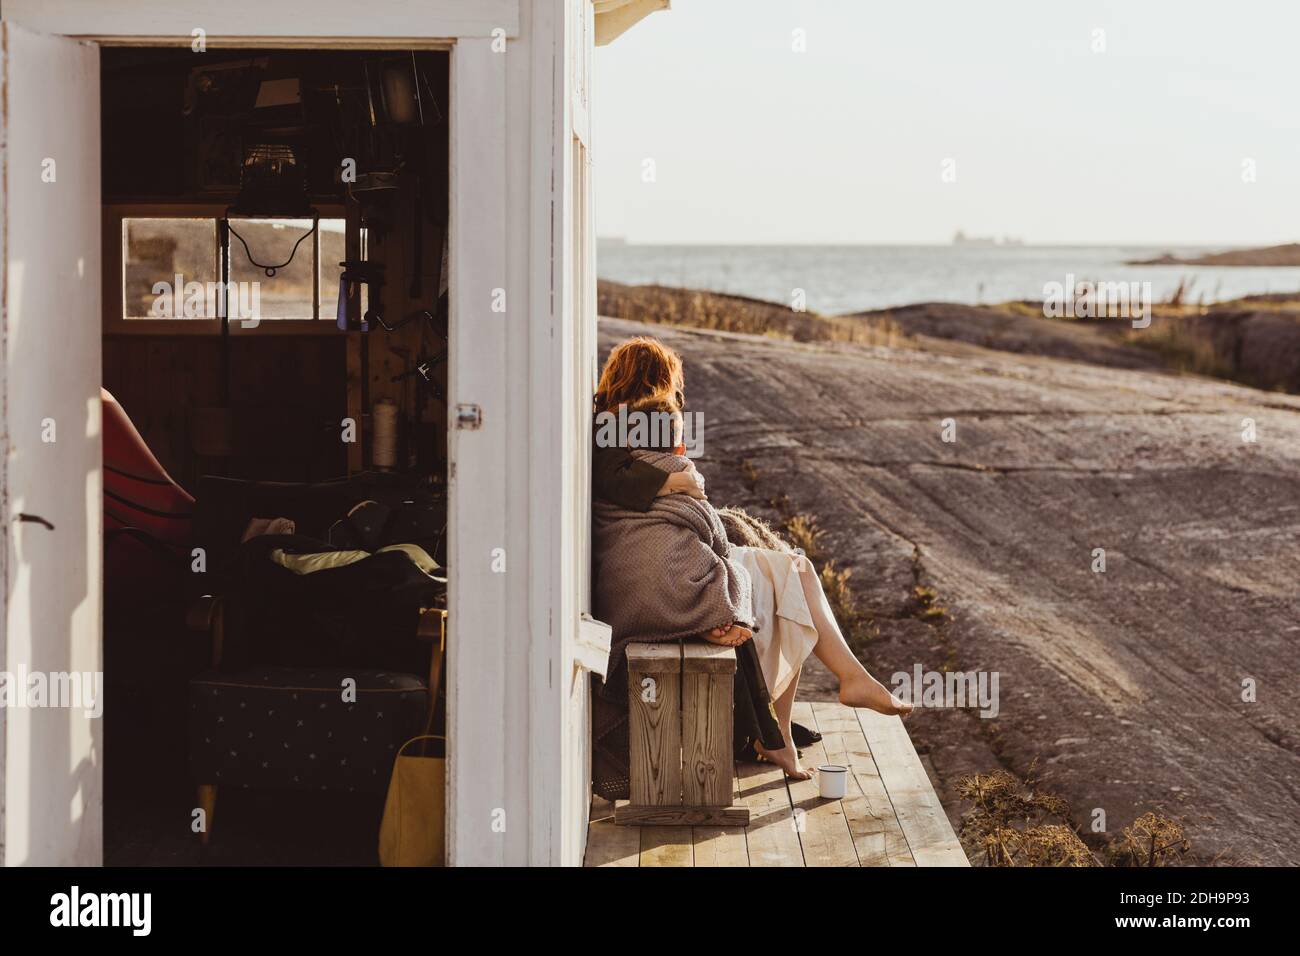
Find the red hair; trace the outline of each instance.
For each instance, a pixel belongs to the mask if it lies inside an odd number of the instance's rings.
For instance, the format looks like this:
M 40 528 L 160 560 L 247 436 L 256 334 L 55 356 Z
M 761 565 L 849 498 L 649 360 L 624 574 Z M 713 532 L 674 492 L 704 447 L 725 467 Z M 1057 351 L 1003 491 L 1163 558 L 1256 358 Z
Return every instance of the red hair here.
M 610 354 L 602 372 L 595 396 L 596 412 L 614 411 L 621 405 L 636 407 L 650 405 L 680 413 L 684 403 L 684 376 L 681 358 L 676 352 L 652 337 L 638 336 L 619 344 Z

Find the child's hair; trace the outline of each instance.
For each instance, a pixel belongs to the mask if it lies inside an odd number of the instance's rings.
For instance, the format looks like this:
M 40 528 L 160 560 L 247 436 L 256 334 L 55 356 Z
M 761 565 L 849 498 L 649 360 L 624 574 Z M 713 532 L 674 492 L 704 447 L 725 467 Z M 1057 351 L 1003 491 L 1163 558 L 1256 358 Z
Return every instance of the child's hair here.
M 772 529 L 767 522 L 738 508 L 726 507 L 718 510 L 718 514 L 723 523 L 730 544 L 793 553 L 794 549 Z
M 636 409 L 650 407 L 680 412 L 684 404 L 684 379 L 682 362 L 678 354 L 652 337 L 637 336 L 616 346 L 605 363 L 595 395 L 596 412 L 615 411 L 622 404 Z

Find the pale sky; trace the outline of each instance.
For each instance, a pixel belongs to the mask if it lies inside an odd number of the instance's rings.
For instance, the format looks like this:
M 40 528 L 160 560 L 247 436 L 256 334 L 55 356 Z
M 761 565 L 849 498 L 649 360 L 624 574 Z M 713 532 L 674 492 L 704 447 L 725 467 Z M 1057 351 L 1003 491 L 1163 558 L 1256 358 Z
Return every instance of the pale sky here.
M 1111 0 L 893 0 L 677 0 L 596 53 L 593 101 L 597 233 L 638 242 L 814 243 L 947 242 L 959 227 L 969 235 L 1012 235 L 1030 242 L 1267 243 L 1300 240 L 1300 4 L 1278 0 Z M 941 182 L 942 164 L 954 160 L 956 182 Z M 642 182 L 645 159 L 654 160 L 655 183 Z M 804 30 L 806 52 L 794 52 L 795 30 Z M 1242 182 L 1252 163 L 1255 182 Z

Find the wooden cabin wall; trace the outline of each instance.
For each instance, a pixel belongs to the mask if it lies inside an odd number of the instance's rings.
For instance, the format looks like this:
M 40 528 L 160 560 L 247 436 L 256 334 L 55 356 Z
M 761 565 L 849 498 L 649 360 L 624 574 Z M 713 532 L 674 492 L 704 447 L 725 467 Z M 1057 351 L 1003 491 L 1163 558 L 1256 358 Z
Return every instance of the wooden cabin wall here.
M 231 405 L 237 425 L 237 447 L 229 462 L 199 458 L 192 450 L 195 410 L 222 406 L 220 339 L 216 336 L 106 336 L 103 345 L 103 384 L 119 401 L 157 458 L 177 482 L 192 492 L 199 473 L 208 472 L 271 480 L 316 480 L 343 475 L 347 472 L 346 449 L 340 437 L 340 424 L 346 412 L 346 337 L 342 334 L 321 336 L 245 335 L 231 337 Z
M 423 188 L 434 191 L 433 222 L 421 212 L 422 206 L 409 178 L 401 180 L 393 230 L 382 242 L 370 244 L 370 258 L 384 263 L 386 280 L 384 298 L 385 316 L 391 325 L 421 308 L 437 312 L 449 207 L 449 70 L 445 67 L 428 71 L 433 95 L 443 120 L 433 126 L 432 153 L 426 160 L 430 173 Z M 393 378 L 412 369 L 420 359 L 445 354 L 447 327 L 442 321 L 435 330 L 422 318 L 392 333 L 377 330 L 367 334 L 366 363 L 368 414 L 376 402 L 387 397 L 398 404 L 402 431 L 398 442 L 403 456 L 417 459 L 415 443 L 429 444 L 417 458 L 435 461 L 434 478 L 445 481 L 447 454 L 447 361 L 440 361 L 434 369 L 434 388 L 418 387 L 414 375 L 393 383 Z M 418 216 L 420 220 L 419 265 L 414 264 Z M 420 278 L 418 291 L 411 286 L 417 268 Z
M 398 404 L 402 433 L 398 443 L 404 454 L 414 454 L 413 442 L 432 441 L 439 472 L 445 471 L 446 451 L 447 405 L 426 387 L 417 388 L 417 376 L 408 376 L 394 383 L 393 379 L 413 369 L 420 358 L 432 358 L 445 350 L 445 325 L 436 334 L 425 319 L 416 320 L 392 333 L 378 329 L 367 333 L 365 370 L 368 380 L 368 414 L 380 399 L 390 399 Z M 423 222 L 420 295 L 411 295 L 414 217 L 420 214 L 413 202 L 402 201 L 394 230 L 381 246 L 370 246 L 371 258 L 385 263 L 386 281 L 383 306 L 391 324 L 422 308 L 436 312 L 445 227 Z M 447 364 L 443 360 L 434 369 L 436 388 L 445 397 L 447 385 Z M 424 423 L 423 434 L 417 432 L 411 423 Z

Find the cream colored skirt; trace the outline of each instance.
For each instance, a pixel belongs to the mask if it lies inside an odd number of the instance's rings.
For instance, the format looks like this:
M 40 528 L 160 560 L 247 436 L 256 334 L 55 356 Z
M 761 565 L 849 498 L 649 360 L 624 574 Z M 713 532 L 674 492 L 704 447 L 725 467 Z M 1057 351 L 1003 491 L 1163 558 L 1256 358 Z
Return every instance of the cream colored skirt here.
M 799 575 L 813 572 L 810 563 L 803 556 L 779 551 L 748 547 L 734 547 L 730 558 L 748 571 L 752 584 L 754 614 L 758 628 L 753 639 L 770 696 L 775 700 L 786 690 L 817 642 L 818 636 Z

